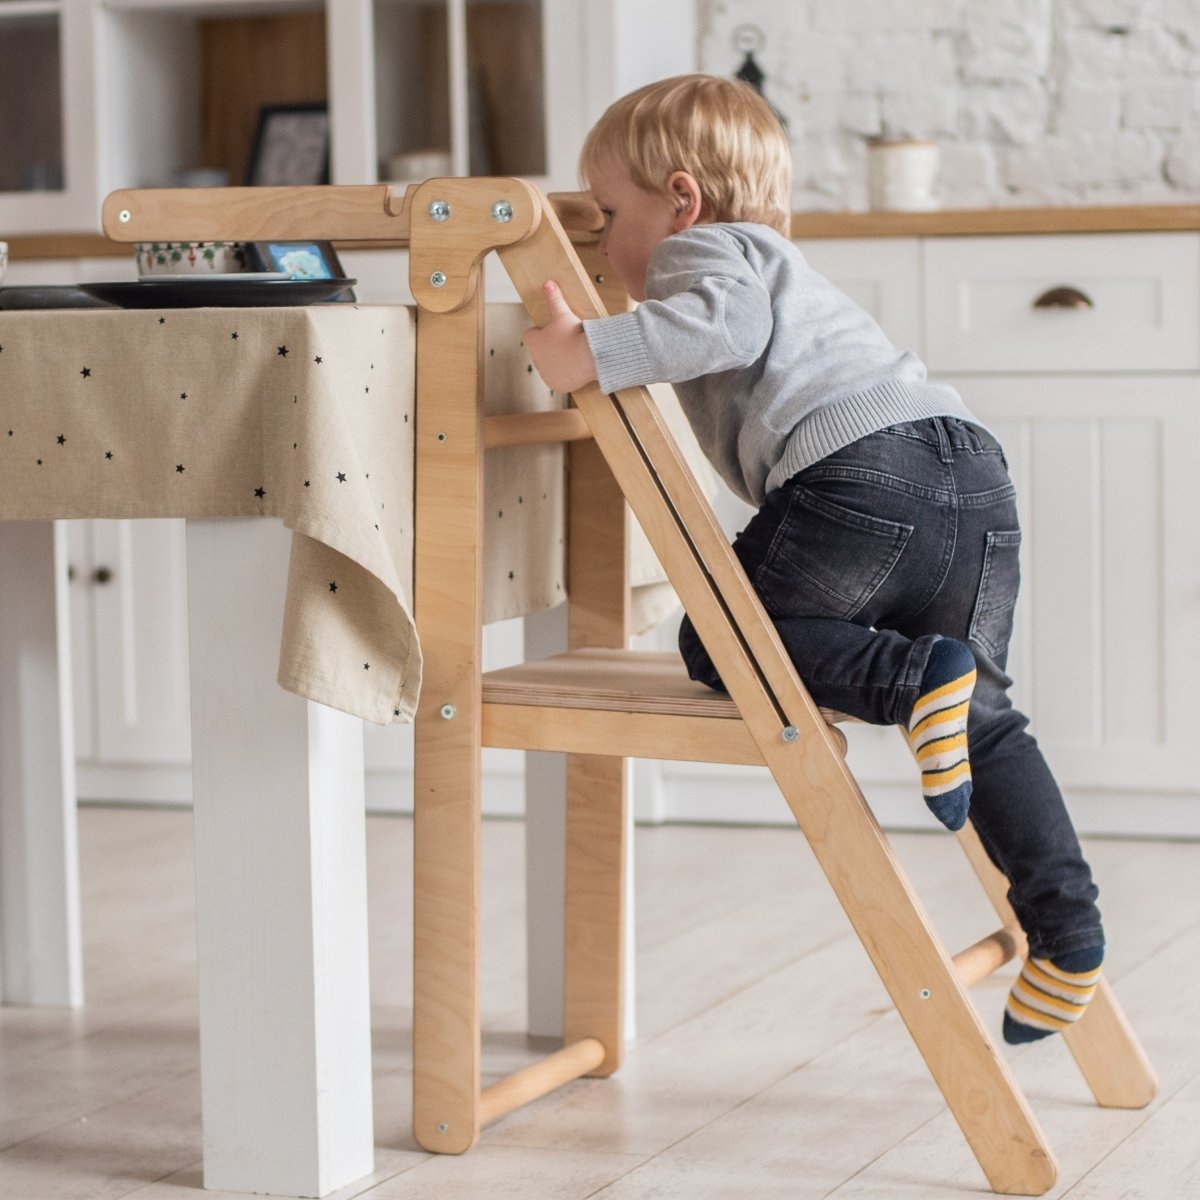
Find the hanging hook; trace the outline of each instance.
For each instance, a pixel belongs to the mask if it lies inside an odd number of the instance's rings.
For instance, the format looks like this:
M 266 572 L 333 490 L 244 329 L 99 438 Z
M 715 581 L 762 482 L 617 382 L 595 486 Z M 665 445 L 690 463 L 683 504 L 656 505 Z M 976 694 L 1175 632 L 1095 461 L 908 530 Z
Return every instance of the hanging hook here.
M 754 58 L 754 52 L 762 50 L 765 45 L 765 35 L 761 29 L 751 24 L 742 24 L 733 29 L 732 40 L 734 48 L 744 53 L 745 58 L 734 77 L 747 83 L 762 95 L 766 76 Z

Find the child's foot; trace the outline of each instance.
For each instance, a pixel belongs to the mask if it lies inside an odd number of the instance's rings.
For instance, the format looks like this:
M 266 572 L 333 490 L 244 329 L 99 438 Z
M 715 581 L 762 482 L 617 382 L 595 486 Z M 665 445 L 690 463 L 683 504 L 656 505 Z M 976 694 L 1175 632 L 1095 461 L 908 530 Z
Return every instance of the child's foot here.
M 907 727 L 906 734 L 921 771 L 922 789 L 927 806 L 948 829 L 959 830 L 966 822 L 972 786 L 966 729 L 969 705 L 976 678 L 975 662 L 969 647 L 963 642 L 949 638 L 941 638 L 934 643 Z
M 1081 1017 L 1098 984 L 1104 952 L 1102 945 L 1066 953 L 1052 960 L 1029 958 L 1009 995 L 1003 1021 L 1003 1038 L 1009 1045 L 1035 1041 L 1065 1029 Z

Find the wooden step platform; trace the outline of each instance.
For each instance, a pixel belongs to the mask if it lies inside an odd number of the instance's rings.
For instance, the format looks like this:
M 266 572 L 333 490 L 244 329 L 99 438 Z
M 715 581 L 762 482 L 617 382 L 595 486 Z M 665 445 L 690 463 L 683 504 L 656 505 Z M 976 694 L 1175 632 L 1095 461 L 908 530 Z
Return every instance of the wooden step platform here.
M 483 742 L 484 746 L 758 765 L 764 762 L 730 697 L 689 679 L 677 653 L 588 648 L 491 672 L 483 675 Z M 851 718 L 822 708 L 822 715 L 829 724 Z

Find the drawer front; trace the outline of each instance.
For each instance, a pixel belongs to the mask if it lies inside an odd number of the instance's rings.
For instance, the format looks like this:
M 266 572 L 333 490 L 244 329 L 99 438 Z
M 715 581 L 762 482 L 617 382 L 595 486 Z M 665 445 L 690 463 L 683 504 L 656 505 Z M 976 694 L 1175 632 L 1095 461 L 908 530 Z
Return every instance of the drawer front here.
M 1200 234 L 1184 233 L 928 239 L 923 246 L 926 305 L 926 360 L 931 371 L 980 372 L 1067 371 L 1175 371 L 1200 369 Z

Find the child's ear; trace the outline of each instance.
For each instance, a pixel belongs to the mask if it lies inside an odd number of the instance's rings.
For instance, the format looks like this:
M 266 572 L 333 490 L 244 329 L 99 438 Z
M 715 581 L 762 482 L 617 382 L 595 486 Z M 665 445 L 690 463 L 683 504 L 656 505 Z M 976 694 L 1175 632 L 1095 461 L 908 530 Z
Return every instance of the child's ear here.
M 683 171 L 676 171 L 668 179 L 667 188 L 675 208 L 675 215 L 673 221 L 673 231 L 677 232 L 691 227 L 701 219 L 702 211 L 702 197 L 699 185 L 694 177 L 690 173 Z

